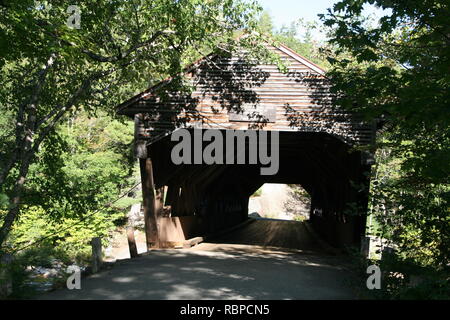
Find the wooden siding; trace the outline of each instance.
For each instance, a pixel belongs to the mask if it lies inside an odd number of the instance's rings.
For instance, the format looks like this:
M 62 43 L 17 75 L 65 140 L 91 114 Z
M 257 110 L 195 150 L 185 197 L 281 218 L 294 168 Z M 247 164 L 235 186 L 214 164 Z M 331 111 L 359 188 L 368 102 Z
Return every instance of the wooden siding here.
M 362 122 L 354 115 L 345 112 L 334 110 L 329 106 L 331 99 L 326 78 L 318 67 L 284 47 L 277 48 L 269 46 L 269 49 L 277 53 L 288 67 L 288 73 L 281 72 L 276 65 L 261 64 L 252 66 L 239 57 L 228 58 L 215 56 L 205 57 L 186 75 L 196 90 L 190 94 L 170 91 L 171 80 L 162 83 L 118 107 L 118 113 L 134 116 L 137 122 L 136 138 L 150 143 L 180 127 L 208 128 L 244 130 L 251 128 L 284 131 L 323 132 L 331 134 L 350 144 L 370 144 L 373 139 L 374 131 L 372 126 Z

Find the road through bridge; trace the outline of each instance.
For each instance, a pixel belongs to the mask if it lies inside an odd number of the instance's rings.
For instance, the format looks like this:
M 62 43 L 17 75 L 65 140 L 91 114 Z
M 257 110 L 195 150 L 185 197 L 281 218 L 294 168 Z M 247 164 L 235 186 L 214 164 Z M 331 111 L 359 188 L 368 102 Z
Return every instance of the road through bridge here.
M 354 299 L 359 297 L 353 288 L 355 277 L 349 268 L 348 258 L 337 255 L 331 255 L 323 250 L 301 222 L 291 221 L 257 220 L 222 236 L 188 249 L 157 249 L 134 259 L 119 260 L 112 268 L 90 276 L 81 280 L 81 290 L 57 290 L 39 297 L 41 299 L 167 299 L 173 300 L 232 299 Z

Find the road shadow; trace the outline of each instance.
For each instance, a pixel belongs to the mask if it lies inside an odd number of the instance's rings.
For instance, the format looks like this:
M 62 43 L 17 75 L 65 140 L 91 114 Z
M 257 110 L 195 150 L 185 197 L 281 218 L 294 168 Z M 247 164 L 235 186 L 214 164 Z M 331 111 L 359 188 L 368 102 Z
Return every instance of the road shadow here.
M 216 299 L 222 300 L 261 299 L 281 300 L 288 299 L 356 299 L 351 287 L 354 276 L 339 257 L 309 254 L 298 250 L 288 250 L 242 245 L 203 243 L 194 249 L 174 250 L 154 250 L 138 258 L 118 261 L 113 268 L 82 279 L 81 290 L 59 290 L 37 297 L 44 300 L 90 299 L 113 300 L 132 299 L 173 300 L 186 299 L 193 300 Z

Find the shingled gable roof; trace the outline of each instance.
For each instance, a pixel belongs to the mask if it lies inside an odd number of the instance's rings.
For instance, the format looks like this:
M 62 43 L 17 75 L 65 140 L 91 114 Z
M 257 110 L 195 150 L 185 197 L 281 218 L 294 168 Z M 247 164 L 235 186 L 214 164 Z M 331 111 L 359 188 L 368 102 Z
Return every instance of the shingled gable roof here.
M 326 71 L 316 64 L 304 57 L 297 53 L 293 50 L 286 46 L 282 44 L 275 45 L 267 43 L 271 46 L 286 54 L 297 61 L 303 64 L 315 72 L 322 76 L 325 76 Z M 138 94 L 116 107 L 116 111 L 119 115 L 125 109 L 131 105 L 150 95 L 152 91 L 168 83 L 173 80 L 177 76 L 171 76 L 152 86 L 146 90 Z M 211 58 L 217 56 L 217 54 L 212 53 L 199 59 L 185 68 L 182 74 L 189 74 L 205 61 L 206 59 Z

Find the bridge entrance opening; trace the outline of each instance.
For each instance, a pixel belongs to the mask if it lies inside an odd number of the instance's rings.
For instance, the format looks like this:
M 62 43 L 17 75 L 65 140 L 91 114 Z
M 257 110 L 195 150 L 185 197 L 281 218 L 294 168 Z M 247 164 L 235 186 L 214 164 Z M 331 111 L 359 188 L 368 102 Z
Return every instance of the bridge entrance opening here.
M 303 221 L 309 220 L 311 207 L 311 197 L 305 189 L 301 185 L 295 184 L 287 184 L 265 183 L 254 193 L 250 196 L 248 209 L 249 217 L 254 218 L 264 218 L 280 220 Z
M 177 142 L 171 140 L 169 136 L 154 143 L 147 149 L 148 157 L 140 160 L 143 182 L 144 200 L 149 200 L 144 205 L 148 213 L 148 225 L 155 228 L 148 233 L 151 237 L 149 242 L 161 241 L 178 242 L 194 237 L 219 233 L 242 223 L 254 212 L 269 218 L 276 218 L 273 214 L 283 212 L 293 220 L 296 210 L 307 211 L 308 224 L 327 242 L 336 247 L 358 245 L 365 230 L 365 208 L 367 204 L 367 192 L 368 178 L 366 174 L 368 168 L 360 151 L 351 149 L 347 144 L 332 135 L 324 133 L 294 132 L 280 132 L 278 145 L 279 151 L 279 169 L 276 175 L 260 175 L 261 165 L 245 164 L 174 164 L 171 160 L 171 151 Z M 309 200 L 306 208 L 284 208 L 285 204 L 276 193 L 279 186 L 284 186 L 285 190 Z M 261 205 L 260 212 L 251 209 L 255 204 L 258 193 L 266 193 L 270 196 Z M 269 198 L 272 193 L 275 199 Z

